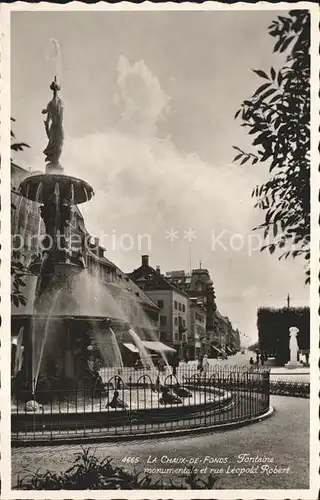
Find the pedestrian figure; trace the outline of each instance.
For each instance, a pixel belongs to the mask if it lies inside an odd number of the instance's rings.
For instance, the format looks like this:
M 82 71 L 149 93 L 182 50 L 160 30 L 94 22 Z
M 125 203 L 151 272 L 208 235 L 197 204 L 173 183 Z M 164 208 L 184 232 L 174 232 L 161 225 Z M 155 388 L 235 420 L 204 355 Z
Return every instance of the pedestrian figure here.
M 179 360 L 177 356 L 174 356 L 171 362 L 172 370 L 172 375 L 175 376 L 176 376 L 177 370 L 178 365 L 179 367 Z
M 260 358 L 261 366 L 264 366 L 265 359 L 263 354 L 261 354 Z
M 252 356 L 251 356 L 249 361 L 250 365 L 254 365 L 254 360 Z
M 306 359 L 306 363 L 309 364 L 309 353 L 310 355 L 309 350 L 307 350 L 305 355 Z
M 203 371 L 203 356 L 201 356 L 203 355 L 199 356 L 198 361 L 197 370 L 199 373 L 200 376 Z
M 163 358 L 161 358 L 159 362 L 159 372 L 164 372 L 165 370 L 165 363 Z
M 208 370 L 209 366 L 209 362 L 207 354 L 205 354 L 203 360 L 203 370 L 205 374 Z
M 260 359 L 259 353 L 256 353 L 256 364 L 258 367 Z

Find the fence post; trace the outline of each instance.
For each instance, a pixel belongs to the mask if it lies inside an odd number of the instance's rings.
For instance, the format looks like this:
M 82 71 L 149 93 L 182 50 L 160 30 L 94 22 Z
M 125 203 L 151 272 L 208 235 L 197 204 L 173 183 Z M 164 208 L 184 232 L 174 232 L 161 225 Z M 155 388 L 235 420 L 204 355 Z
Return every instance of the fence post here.
M 130 417 L 129 420 L 130 434 L 132 434 L 132 396 L 131 392 L 132 388 L 132 375 L 130 375 L 129 378 L 129 413 Z
M 84 384 L 83 399 L 83 412 L 85 416 L 86 399 L 86 389 L 87 391 L 86 383 Z M 85 417 L 84 415 L 83 422 L 83 435 L 87 434 L 86 433 L 85 421 Z M 92 385 L 92 380 L 91 383 Z
M 205 427 L 207 424 L 207 374 L 205 370 L 204 375 L 204 409 L 205 423 Z
M 266 370 L 263 375 L 263 389 L 264 397 L 266 404 L 267 409 L 269 409 L 270 405 L 270 372 Z

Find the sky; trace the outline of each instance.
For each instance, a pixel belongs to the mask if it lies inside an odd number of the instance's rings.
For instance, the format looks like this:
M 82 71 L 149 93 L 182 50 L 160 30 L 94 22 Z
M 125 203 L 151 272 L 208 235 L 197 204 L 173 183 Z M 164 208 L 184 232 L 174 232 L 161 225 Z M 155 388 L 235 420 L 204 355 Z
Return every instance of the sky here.
M 16 163 L 36 171 L 45 169 L 43 151 L 47 142 L 41 112 L 51 98 L 49 87 L 55 73 L 62 86 L 61 97 L 64 103 L 65 142 L 61 161 L 66 173 L 83 178 L 93 186 L 95 197 L 81 207 L 88 230 L 99 237 L 106 249 L 106 255 L 127 273 L 140 266 L 141 254 L 148 253 L 153 266 L 159 265 L 162 271 L 203 267 L 209 270 L 214 283 L 218 307 L 244 335 L 244 344 L 257 339 L 256 319 L 258 306 L 283 307 L 289 292 L 293 306 L 307 305 L 309 290 L 305 287 L 303 261 L 295 260 L 279 261 L 277 257 L 258 250 L 258 235 L 251 229 L 263 221 L 263 213 L 254 207 L 251 191 L 269 175 L 262 164 L 239 166 L 232 163 L 234 155 L 233 145 L 250 150 L 250 141 L 239 121 L 233 118 L 242 101 L 249 98 L 261 82 L 252 69 L 267 69 L 282 63 L 273 52 L 273 40 L 267 33 L 268 25 L 278 14 L 270 11 L 179 12 L 15 12 L 11 14 L 11 114 L 17 119 L 14 128 L 17 138 L 32 146 L 15 157 Z M 59 41 L 61 57 L 57 55 L 52 39 Z

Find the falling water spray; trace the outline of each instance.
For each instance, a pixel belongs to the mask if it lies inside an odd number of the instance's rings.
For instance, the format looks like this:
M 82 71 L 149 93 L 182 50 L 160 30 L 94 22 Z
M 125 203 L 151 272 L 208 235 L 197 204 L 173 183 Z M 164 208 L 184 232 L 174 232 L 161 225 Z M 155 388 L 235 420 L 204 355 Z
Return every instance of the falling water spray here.
M 56 77 L 58 85 L 59 84 L 61 84 L 62 76 L 62 58 L 61 53 L 60 46 L 59 42 L 55 39 L 51 38 L 50 40 L 51 46 L 51 54 L 48 58 L 49 60 L 53 62 L 54 76 Z

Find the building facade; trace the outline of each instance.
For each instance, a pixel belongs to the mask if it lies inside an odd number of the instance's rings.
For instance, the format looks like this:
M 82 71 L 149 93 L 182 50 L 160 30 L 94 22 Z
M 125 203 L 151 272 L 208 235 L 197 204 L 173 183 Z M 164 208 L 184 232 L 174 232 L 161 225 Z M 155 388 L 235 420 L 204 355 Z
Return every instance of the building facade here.
M 149 255 L 142 255 L 141 266 L 128 275 L 132 281 L 148 295 L 158 306 L 160 310 L 160 340 L 175 349 L 181 358 L 185 356 L 185 352 L 188 344 L 188 294 L 176 287 L 171 283 L 162 275 L 159 267 L 156 269 L 149 265 Z
M 192 270 L 189 274 L 183 270 L 166 272 L 166 277 L 170 282 L 188 294 L 190 300 L 197 302 L 198 307 L 202 308 L 202 314 L 205 314 L 205 331 L 202 337 L 200 353 L 206 353 L 211 357 L 216 357 L 220 354 L 235 352 L 240 349 L 240 343 L 239 334 L 233 328 L 229 319 L 221 314 L 217 308 L 214 286 L 208 270 L 201 268 Z M 189 333 L 189 339 L 194 338 L 195 332 L 193 328 Z
M 187 354 L 189 359 L 197 359 L 206 352 L 206 310 L 203 303 L 199 302 L 196 298 L 192 299 L 189 298 L 189 316 L 188 343 L 188 349 Z
M 207 354 L 211 357 L 216 357 L 220 354 L 230 354 L 240 349 L 239 343 L 236 332 L 233 328 L 229 318 L 221 315 L 217 308 L 213 284 L 208 270 L 199 268 L 187 274 L 184 270 L 172 271 L 162 274 L 159 266 L 153 268 L 149 263 L 149 255 L 143 255 L 140 267 L 129 274 L 130 279 L 149 296 L 160 308 L 160 337 L 161 341 L 175 348 L 181 358 L 194 359 L 201 355 Z

